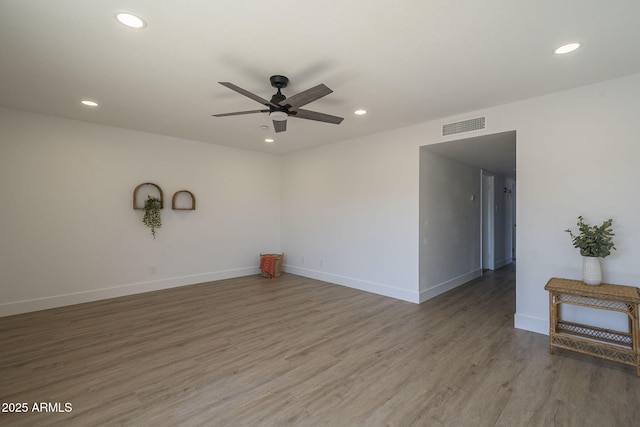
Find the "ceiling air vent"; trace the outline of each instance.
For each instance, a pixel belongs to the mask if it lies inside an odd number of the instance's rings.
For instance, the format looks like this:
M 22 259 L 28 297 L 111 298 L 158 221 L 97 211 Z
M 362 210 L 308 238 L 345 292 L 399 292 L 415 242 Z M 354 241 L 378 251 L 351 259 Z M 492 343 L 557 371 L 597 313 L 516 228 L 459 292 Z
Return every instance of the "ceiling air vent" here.
M 477 118 L 471 119 L 449 124 L 444 124 L 442 127 L 442 135 L 444 136 L 466 132 L 478 130 L 485 129 L 485 117 L 479 117 Z

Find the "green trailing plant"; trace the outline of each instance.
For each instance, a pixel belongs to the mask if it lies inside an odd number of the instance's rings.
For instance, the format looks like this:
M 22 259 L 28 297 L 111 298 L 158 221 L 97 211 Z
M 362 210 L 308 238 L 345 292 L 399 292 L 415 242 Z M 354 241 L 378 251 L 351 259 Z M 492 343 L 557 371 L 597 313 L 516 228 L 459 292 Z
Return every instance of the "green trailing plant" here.
M 616 250 L 612 238 L 614 235 L 612 228 L 612 219 L 608 219 L 599 226 L 591 226 L 585 223 L 583 216 L 578 216 L 578 226 L 579 234 L 574 235 L 570 229 L 564 230 L 571 235 L 573 246 L 579 248 L 582 256 L 593 257 L 605 257 L 611 254 L 611 249 Z
M 161 221 L 161 202 L 159 198 L 149 195 L 146 200 L 144 205 L 144 209 L 145 213 L 142 221 L 146 226 L 151 228 L 151 232 L 155 240 L 156 229 L 160 228 L 162 224 Z

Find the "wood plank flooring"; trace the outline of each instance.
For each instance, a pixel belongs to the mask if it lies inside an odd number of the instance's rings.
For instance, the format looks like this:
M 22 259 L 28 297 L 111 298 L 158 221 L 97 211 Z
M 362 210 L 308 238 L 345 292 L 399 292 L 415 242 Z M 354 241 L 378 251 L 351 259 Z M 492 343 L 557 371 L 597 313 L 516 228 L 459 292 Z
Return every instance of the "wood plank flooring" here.
M 494 426 L 640 426 L 640 381 L 631 367 L 564 351 L 549 356 L 547 336 L 512 328 L 515 305 L 514 268 L 513 264 L 420 305 L 417 305 L 289 274 L 272 280 L 254 276 L 215 282 L 8 317 L 0 318 L 0 403 L 29 403 L 28 413 L 0 413 L 0 426 L 16 426 Z M 32 412 L 34 402 L 69 403 L 72 412 Z

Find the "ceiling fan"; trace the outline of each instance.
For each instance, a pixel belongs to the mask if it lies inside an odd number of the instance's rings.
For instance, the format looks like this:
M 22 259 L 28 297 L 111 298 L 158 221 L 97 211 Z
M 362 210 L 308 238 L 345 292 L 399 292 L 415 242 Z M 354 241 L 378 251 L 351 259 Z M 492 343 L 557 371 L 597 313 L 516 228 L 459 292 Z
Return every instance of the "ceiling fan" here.
M 287 87 L 289 80 L 286 76 L 276 75 L 270 77 L 271 86 L 277 88 L 277 92 L 271 98 L 271 100 L 267 100 L 235 85 L 229 82 L 218 82 L 222 85 L 262 104 L 269 108 L 265 109 L 219 114 L 214 114 L 215 117 L 222 117 L 249 114 L 268 112 L 273 122 L 275 132 L 281 132 L 286 131 L 286 121 L 288 117 L 292 117 L 317 121 L 335 124 L 340 124 L 344 118 L 299 108 L 309 103 L 334 92 L 324 84 L 320 84 L 307 90 L 301 92 L 288 98 L 281 93 L 281 89 Z

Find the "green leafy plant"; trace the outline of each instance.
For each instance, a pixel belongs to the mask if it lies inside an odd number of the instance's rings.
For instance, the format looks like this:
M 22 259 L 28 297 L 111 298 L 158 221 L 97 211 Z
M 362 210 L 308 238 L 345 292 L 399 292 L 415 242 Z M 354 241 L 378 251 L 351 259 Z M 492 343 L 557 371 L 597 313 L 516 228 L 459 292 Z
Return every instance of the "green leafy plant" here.
M 154 239 L 155 239 L 156 229 L 161 227 L 161 202 L 159 198 L 149 195 L 146 200 L 144 205 L 144 209 L 145 213 L 142 221 L 146 226 L 151 228 L 151 231 Z
M 571 235 L 573 246 L 579 248 L 582 256 L 593 257 L 605 257 L 611 254 L 611 249 L 616 250 L 611 237 L 615 235 L 612 231 L 612 219 L 605 220 L 601 226 L 591 226 L 585 223 L 583 216 L 578 216 L 578 222 L 577 222 L 579 234 L 575 236 L 570 229 L 564 230 Z

